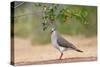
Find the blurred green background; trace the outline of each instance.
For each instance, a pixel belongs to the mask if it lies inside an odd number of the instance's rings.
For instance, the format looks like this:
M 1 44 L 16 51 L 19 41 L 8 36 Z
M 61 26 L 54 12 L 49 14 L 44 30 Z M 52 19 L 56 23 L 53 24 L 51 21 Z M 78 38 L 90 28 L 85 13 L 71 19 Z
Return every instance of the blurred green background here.
M 21 5 L 15 8 L 14 17 L 14 35 L 17 37 L 26 38 L 30 37 L 32 38 L 32 42 L 40 43 L 41 44 L 45 44 L 50 42 L 50 27 L 51 29 L 50 25 L 46 31 L 44 31 L 42 30 L 43 26 L 42 28 L 43 18 L 42 20 L 43 13 L 43 9 L 40 7 L 38 7 L 34 5 L 36 3 L 32 3 L 26 2 Z M 82 35 L 89 37 L 87 36 L 96 36 L 97 34 L 97 7 L 95 6 L 83 6 L 67 5 L 61 5 L 60 8 L 67 7 L 69 7 L 73 9 L 73 10 L 77 10 L 79 8 L 85 8 L 88 12 L 87 18 L 87 22 L 86 23 L 82 23 L 82 22 L 77 20 L 73 18 L 70 18 L 65 22 L 57 20 L 55 21 L 56 25 L 57 31 L 61 33 L 61 34 L 73 36 Z M 48 5 L 50 5 L 49 3 Z

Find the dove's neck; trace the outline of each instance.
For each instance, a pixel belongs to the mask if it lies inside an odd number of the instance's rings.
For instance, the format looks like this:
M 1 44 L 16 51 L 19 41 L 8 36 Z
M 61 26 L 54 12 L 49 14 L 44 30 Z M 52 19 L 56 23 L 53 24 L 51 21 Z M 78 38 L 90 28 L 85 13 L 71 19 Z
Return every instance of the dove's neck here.
M 55 31 L 53 31 L 51 36 L 53 39 L 57 39 L 57 32 Z
M 56 45 L 57 43 L 57 32 L 55 31 L 53 31 L 51 35 L 51 41 L 53 45 Z

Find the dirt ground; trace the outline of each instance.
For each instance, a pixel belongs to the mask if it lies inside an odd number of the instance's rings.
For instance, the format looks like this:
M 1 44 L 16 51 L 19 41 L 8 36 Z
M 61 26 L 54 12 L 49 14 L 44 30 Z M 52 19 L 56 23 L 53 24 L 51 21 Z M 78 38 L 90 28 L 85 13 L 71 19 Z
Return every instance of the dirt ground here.
M 31 40 L 28 38 L 26 39 L 15 37 L 14 40 L 15 57 L 15 64 L 21 62 L 31 62 L 44 61 L 49 60 L 58 59 L 60 55 L 60 52 L 56 49 L 50 44 L 44 45 L 37 45 L 39 44 L 35 45 L 37 44 L 33 45 L 31 44 Z M 62 59 L 67 58 L 71 58 L 75 57 L 73 58 L 77 57 L 75 58 L 82 57 L 96 57 L 97 55 L 97 38 L 95 37 L 87 37 L 87 38 L 83 36 L 72 36 L 74 37 L 68 36 L 63 36 L 65 39 L 73 43 L 75 46 L 85 52 L 81 53 L 71 50 L 65 51 L 63 56 Z

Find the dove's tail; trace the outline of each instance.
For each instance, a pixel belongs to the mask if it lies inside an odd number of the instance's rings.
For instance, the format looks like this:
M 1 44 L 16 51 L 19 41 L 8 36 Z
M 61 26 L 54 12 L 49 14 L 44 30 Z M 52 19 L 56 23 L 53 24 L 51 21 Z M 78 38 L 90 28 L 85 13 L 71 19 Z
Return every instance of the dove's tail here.
M 75 47 L 72 48 L 72 49 L 78 52 L 83 52 L 83 51 L 78 49 Z
M 82 50 L 76 49 L 74 49 L 78 52 L 84 52 Z

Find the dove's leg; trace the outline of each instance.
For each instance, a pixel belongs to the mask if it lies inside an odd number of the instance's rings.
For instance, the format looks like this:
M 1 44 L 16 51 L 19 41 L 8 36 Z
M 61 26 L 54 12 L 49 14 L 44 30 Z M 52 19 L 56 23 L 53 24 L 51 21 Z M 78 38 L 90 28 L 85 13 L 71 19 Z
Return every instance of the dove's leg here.
M 59 58 L 60 60 L 62 58 L 63 54 L 62 52 Z

